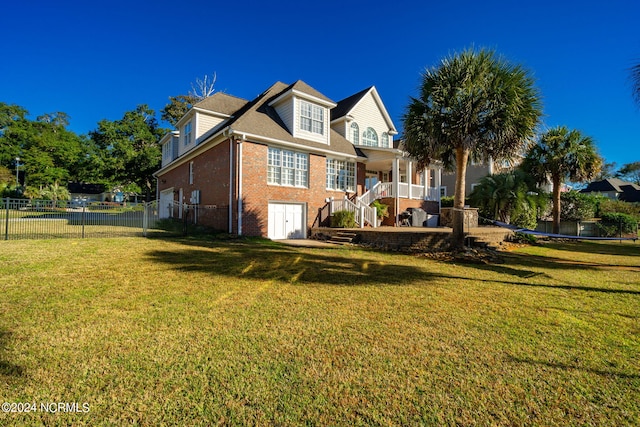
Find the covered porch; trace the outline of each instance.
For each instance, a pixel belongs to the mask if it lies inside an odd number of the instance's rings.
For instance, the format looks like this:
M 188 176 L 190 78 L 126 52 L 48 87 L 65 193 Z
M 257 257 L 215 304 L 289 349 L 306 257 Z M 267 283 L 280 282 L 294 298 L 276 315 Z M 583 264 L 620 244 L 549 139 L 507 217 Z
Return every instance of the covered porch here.
M 368 161 L 360 163 L 357 174 L 358 191 L 350 197 L 346 196 L 342 199 L 327 199 L 328 217 L 334 212 L 345 210 L 353 212 L 356 222 L 362 229 L 366 224 L 376 229 L 380 224 L 376 215 L 376 209 L 370 205 L 375 201 L 379 200 L 389 207 L 389 217 L 383 221 L 381 225 L 401 225 L 401 214 L 408 209 L 422 209 L 429 214 L 439 214 L 441 187 L 442 168 L 438 165 L 431 165 L 425 168 L 418 168 L 416 162 L 397 149 L 371 148 L 360 148 L 366 156 Z M 323 214 L 319 213 L 320 222 L 325 223 Z

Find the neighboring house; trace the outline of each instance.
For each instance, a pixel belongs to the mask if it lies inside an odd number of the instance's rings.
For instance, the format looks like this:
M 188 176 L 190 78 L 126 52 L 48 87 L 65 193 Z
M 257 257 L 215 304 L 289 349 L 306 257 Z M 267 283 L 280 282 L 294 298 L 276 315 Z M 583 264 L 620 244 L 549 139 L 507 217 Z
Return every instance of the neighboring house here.
M 93 202 L 102 202 L 108 199 L 109 193 L 105 192 L 104 185 L 84 183 L 71 182 L 66 185 L 71 197 L 72 204 L 81 206 L 81 205 Z
M 419 207 L 437 214 L 438 204 L 439 171 L 429 169 L 416 171 L 415 163 L 394 145 L 393 137 L 398 133 L 375 87 L 368 88 L 336 103 L 301 80 L 289 85 L 277 82 L 253 100 L 245 100 L 219 92 L 196 104 L 177 124 L 177 130 L 162 138 L 162 167 L 157 173 L 160 217 L 182 217 L 185 204 L 214 207 L 226 214 L 225 230 L 234 234 L 264 236 L 274 239 L 291 238 L 305 238 L 323 210 L 330 204 L 336 209 L 352 209 L 360 226 L 375 225 L 375 210 L 368 206 L 375 198 L 391 205 L 392 216 L 410 207 Z M 437 186 L 430 188 L 434 175 Z M 206 218 L 201 216 L 200 223 L 206 223 Z
M 465 193 L 467 197 L 479 183 L 481 179 L 488 175 L 498 174 L 510 171 L 514 169 L 520 164 L 524 157 L 523 152 L 510 161 L 507 160 L 499 162 L 495 161 L 491 158 L 487 161 L 483 162 L 478 162 L 470 161 L 466 169 L 465 186 Z M 453 171 L 443 171 L 441 182 L 441 197 L 454 197 L 456 180 L 455 168 Z M 551 187 L 545 185 L 544 190 Z
M 640 186 L 634 183 L 624 181 L 617 178 L 610 178 L 599 181 L 592 182 L 584 189 L 580 191 L 583 193 L 599 193 L 611 199 L 615 199 L 628 202 L 640 202 Z

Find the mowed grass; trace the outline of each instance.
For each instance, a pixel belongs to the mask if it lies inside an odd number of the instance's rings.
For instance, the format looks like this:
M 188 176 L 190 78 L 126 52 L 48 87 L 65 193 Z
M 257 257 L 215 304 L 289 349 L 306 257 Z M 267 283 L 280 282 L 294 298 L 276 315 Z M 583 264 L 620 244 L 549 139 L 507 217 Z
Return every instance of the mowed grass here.
M 504 263 L 489 265 L 435 261 L 427 258 L 357 249 L 317 249 L 290 247 L 265 241 L 120 238 L 0 242 L 0 397 L 3 402 L 35 402 L 37 413 L 0 413 L 0 425 L 464 425 L 547 426 L 584 425 L 603 426 L 640 425 L 640 243 L 579 243 L 526 247 L 504 255 Z M 44 402 L 89 404 L 87 413 L 42 413 L 39 405 Z

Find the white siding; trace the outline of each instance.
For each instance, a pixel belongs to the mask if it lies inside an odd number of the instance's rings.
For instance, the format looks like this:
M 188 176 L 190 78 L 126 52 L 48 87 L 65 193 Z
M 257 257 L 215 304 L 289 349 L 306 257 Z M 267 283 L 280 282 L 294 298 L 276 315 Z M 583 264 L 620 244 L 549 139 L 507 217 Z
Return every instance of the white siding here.
M 330 117 L 329 108 L 323 107 L 324 126 L 322 135 L 315 133 L 301 130 L 299 124 L 299 120 L 301 112 L 300 107 L 301 104 L 299 99 L 294 98 L 295 102 L 294 101 L 295 108 L 294 121 L 293 125 L 294 129 L 293 136 L 299 138 L 326 144 L 328 145 L 329 139 L 329 125 Z M 305 100 L 305 102 L 311 102 L 306 100 Z
M 195 137 L 197 141 L 202 135 L 203 135 L 224 121 L 225 119 L 218 117 L 211 116 L 206 114 L 197 113 L 198 117 L 196 133 Z
M 181 156 L 195 146 L 195 134 L 194 136 L 195 130 L 193 124 L 195 121 L 193 117 L 190 120 L 183 123 L 180 128 L 179 146 L 178 155 Z M 187 136 L 185 132 L 185 128 L 189 122 L 192 126 L 191 131 L 190 143 L 185 145 L 185 140 Z
M 275 109 L 281 119 L 288 128 L 289 132 L 293 134 L 294 124 L 294 107 L 293 98 L 289 98 L 287 101 L 275 107 Z
M 389 127 L 384 117 L 372 95 L 368 93 L 349 114 L 354 117 L 355 122 L 359 125 L 360 129 L 361 143 L 362 141 L 362 133 L 369 127 L 373 128 L 376 132 L 378 136 L 378 142 L 381 143 L 383 132 L 389 132 Z M 389 135 L 389 143 L 392 147 L 393 135 Z
M 351 141 L 351 137 L 347 133 L 347 129 L 348 129 L 346 120 L 342 120 L 340 121 L 335 123 L 331 125 L 331 128 L 338 133 L 350 141 Z

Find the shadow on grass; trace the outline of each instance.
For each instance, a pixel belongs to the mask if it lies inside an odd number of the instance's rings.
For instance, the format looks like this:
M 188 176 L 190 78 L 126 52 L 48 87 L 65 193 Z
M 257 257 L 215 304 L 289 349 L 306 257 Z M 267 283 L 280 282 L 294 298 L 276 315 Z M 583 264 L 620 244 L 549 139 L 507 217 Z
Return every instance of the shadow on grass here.
M 584 367 L 577 364 L 569 364 L 535 360 L 528 358 L 508 357 L 508 362 L 518 363 L 541 366 L 568 371 L 575 370 L 607 377 L 614 377 L 624 379 L 640 379 L 640 374 L 636 374 L 589 368 Z
M 8 342 L 12 333 L 0 329 L 0 376 L 5 377 L 22 377 L 24 373 L 23 368 L 15 364 L 5 360 L 5 350 Z
M 347 254 L 340 250 L 332 249 L 309 251 L 262 239 L 230 241 L 212 241 L 177 239 L 185 248 L 179 251 L 150 251 L 147 255 L 151 261 L 170 265 L 177 270 L 187 272 L 200 272 L 230 277 L 280 281 L 284 282 L 350 286 L 365 285 L 406 285 L 447 280 L 478 282 L 593 292 L 640 295 L 640 290 L 603 288 L 546 283 L 540 283 L 539 278 L 551 280 L 547 274 L 527 269 L 533 266 L 548 269 L 559 268 L 568 269 L 585 267 L 578 264 L 555 264 L 554 259 L 538 256 L 507 254 L 505 264 L 466 264 L 464 266 L 524 279 L 519 281 L 481 278 L 474 275 L 467 276 L 429 272 L 422 268 L 402 264 L 404 255 L 389 254 L 390 263 L 367 258 L 365 250 L 358 257 L 354 251 Z M 510 265 L 528 267 L 521 270 Z M 452 272 L 457 268 L 452 265 Z M 537 281 L 526 281 L 531 278 Z
M 293 283 L 308 283 L 349 286 L 356 285 L 407 285 L 416 280 L 433 280 L 441 276 L 430 273 L 416 267 L 359 258 L 340 254 L 339 250 L 329 249 L 321 251 L 310 251 L 269 241 L 237 242 L 214 242 L 179 240 L 188 247 L 179 251 L 169 251 L 155 250 L 147 254 L 151 261 L 171 265 L 177 270 L 187 272 L 200 272 L 249 279 L 274 280 Z
M 558 242 L 554 242 L 546 243 L 545 246 L 556 250 L 574 252 L 619 256 L 636 256 L 640 257 L 640 242 L 636 241 L 623 241 L 622 243 L 618 240 L 612 240 L 610 241 L 576 241 L 560 243 Z

